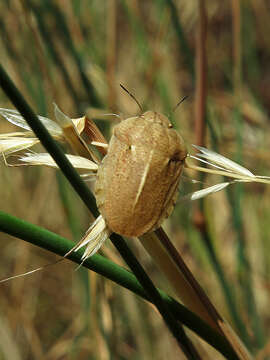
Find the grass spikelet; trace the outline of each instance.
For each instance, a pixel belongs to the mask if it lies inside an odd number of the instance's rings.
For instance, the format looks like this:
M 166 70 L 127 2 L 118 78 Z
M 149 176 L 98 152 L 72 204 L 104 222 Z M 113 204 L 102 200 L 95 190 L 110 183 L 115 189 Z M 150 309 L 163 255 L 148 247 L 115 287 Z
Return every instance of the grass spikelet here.
M 51 167 L 58 168 L 58 167 L 53 158 L 47 153 L 26 153 L 24 156 L 20 157 L 20 161 L 28 164 L 29 165 L 42 165 Z M 86 170 L 96 172 L 98 168 L 97 164 L 90 160 L 86 158 L 75 155 L 72 155 L 68 154 L 67 157 L 74 167 L 78 169 L 79 170 Z
M 28 138 L 20 137 L 14 136 L 16 137 L 9 137 L 2 139 L 0 139 L 0 155 L 2 152 L 5 156 L 30 148 L 40 142 L 37 138 Z
M 219 166 L 222 170 L 227 170 L 231 173 L 235 173 L 241 175 L 249 177 L 254 177 L 255 175 L 249 170 L 240 165 L 233 161 L 213 151 L 201 146 L 195 145 L 192 146 L 199 150 L 200 150 L 201 153 L 195 154 L 197 155 L 197 159 L 199 158 L 203 158 L 207 160 L 209 165 L 215 164 Z
M 79 250 L 81 248 L 85 246 L 86 246 L 86 248 L 82 257 L 82 261 L 84 261 L 88 258 L 95 254 L 109 237 L 111 233 L 111 232 L 106 225 L 106 224 L 102 216 L 100 215 L 93 223 L 89 228 L 86 233 L 84 237 L 79 242 L 74 250 L 75 252 Z

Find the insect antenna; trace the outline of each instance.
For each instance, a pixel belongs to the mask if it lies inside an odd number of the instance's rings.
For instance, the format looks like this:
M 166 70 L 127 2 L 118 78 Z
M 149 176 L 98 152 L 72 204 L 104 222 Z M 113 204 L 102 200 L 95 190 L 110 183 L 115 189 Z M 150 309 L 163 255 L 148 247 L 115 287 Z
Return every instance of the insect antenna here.
M 171 112 L 171 114 L 173 114 L 182 102 L 188 98 L 188 95 L 187 95 L 183 97 L 174 107 Z
M 120 87 L 126 92 L 127 92 L 128 95 L 136 102 L 139 107 L 142 113 L 143 111 L 142 107 L 141 105 L 134 95 L 127 89 L 121 84 L 120 83 Z

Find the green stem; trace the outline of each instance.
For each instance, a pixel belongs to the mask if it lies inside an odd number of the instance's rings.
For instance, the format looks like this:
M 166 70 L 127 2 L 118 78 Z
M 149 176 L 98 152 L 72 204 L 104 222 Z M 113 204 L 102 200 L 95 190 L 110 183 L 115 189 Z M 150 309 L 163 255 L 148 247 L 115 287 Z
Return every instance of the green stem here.
M 0 231 L 7 233 L 59 255 L 63 256 L 74 246 L 73 242 L 45 229 L 0 211 Z M 234 351 L 226 340 L 196 315 L 172 298 L 159 289 L 160 295 L 175 317 L 178 320 L 211 345 L 228 359 L 239 359 Z M 152 302 L 147 294 L 134 275 L 129 271 L 100 255 L 96 254 L 84 262 L 83 266 L 111 280 L 138 295 L 148 301 Z M 80 264 L 83 250 L 71 253 L 68 258 L 74 262 Z

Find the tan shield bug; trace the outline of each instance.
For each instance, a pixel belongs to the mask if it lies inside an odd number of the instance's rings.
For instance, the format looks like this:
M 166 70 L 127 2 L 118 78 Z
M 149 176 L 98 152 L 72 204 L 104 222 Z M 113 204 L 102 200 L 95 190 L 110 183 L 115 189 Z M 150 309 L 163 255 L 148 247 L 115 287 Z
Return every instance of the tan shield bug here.
M 115 127 L 108 148 L 107 154 L 103 159 L 98 170 L 95 188 L 95 192 L 98 208 L 108 228 L 112 231 L 125 236 L 134 237 L 154 230 L 160 226 L 163 220 L 169 216 L 173 210 L 178 193 L 178 186 L 183 166 L 187 153 L 183 139 L 172 126 L 168 118 L 162 114 L 152 111 L 148 111 L 140 115 L 124 120 Z M 122 86 L 133 98 L 131 94 Z

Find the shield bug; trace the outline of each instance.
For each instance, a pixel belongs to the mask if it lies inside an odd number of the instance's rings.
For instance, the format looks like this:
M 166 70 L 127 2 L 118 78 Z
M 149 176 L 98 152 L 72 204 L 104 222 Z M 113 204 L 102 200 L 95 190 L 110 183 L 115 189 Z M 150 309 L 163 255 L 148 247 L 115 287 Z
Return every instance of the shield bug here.
M 98 208 L 101 214 L 90 227 L 84 236 L 71 251 L 76 251 L 87 244 L 83 257 L 83 261 L 97 252 L 105 240 L 110 236 L 111 232 L 130 237 L 137 237 L 157 229 L 161 224 L 172 212 L 178 195 L 178 187 L 187 152 L 183 139 L 173 128 L 168 118 L 160 113 L 152 111 L 148 111 L 138 116 L 132 117 L 122 121 L 114 127 L 113 134 L 107 147 L 107 153 L 99 165 L 96 176 L 95 195 Z M 140 105 L 134 96 L 121 86 L 137 103 L 142 111 Z M 94 142 L 100 146 L 105 144 Z M 181 103 L 183 99 L 175 108 Z
M 108 148 L 107 154 L 103 159 L 98 169 L 95 190 L 97 205 L 102 216 L 107 226 L 111 231 L 125 236 L 134 237 L 157 229 L 165 218 L 169 216 L 173 210 L 177 197 L 180 178 L 187 152 L 183 139 L 173 127 L 168 118 L 162 114 L 152 111 L 148 111 L 140 115 L 124 120 L 115 127 Z

